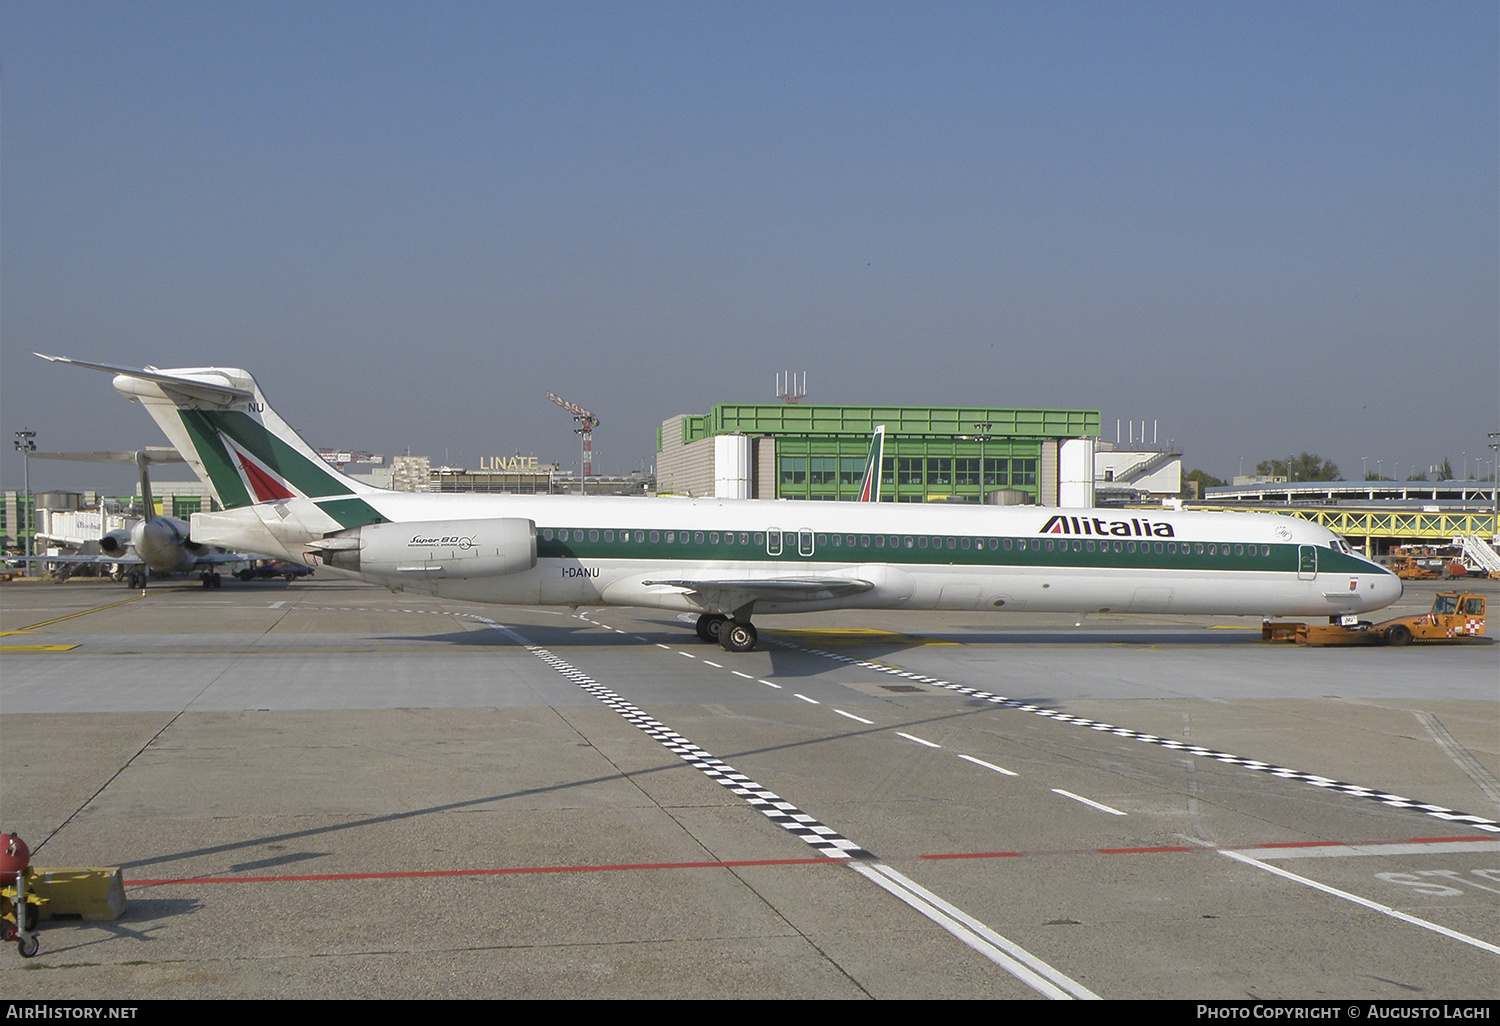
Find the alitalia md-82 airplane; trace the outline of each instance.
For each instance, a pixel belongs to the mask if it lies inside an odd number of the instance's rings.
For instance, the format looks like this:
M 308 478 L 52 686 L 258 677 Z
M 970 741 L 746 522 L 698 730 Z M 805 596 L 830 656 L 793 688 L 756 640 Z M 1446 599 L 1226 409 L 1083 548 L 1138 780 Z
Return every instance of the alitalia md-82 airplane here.
M 475 602 L 522 605 L 651 607 L 698 614 L 697 634 L 731 652 L 751 651 L 758 641 L 752 615 L 845 608 L 1329 616 L 1347 621 L 1398 599 L 1401 581 L 1322 527 L 1295 518 L 1255 514 L 877 503 L 829 503 L 764 500 L 410 493 L 380 489 L 337 473 L 271 409 L 249 372 L 232 368 L 130 369 L 46 356 L 48 360 L 111 372 L 115 389 L 144 406 L 224 509 L 191 516 L 194 543 L 272 554 L 400 590 Z

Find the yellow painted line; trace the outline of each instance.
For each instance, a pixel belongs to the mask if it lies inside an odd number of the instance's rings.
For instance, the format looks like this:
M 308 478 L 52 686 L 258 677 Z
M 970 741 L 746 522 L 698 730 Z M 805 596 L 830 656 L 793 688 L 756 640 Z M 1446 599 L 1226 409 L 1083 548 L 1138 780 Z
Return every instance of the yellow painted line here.
M 145 598 L 145 594 L 85 610 L 32 625 L 13 632 L 9 631 L 4 633 L 19 633 L 32 630 L 70 619 L 109 609 Z
M 66 651 L 79 647 L 75 644 L 60 644 L 52 645 L 38 644 L 36 645 L 0 645 L 0 653 L 51 652 Z

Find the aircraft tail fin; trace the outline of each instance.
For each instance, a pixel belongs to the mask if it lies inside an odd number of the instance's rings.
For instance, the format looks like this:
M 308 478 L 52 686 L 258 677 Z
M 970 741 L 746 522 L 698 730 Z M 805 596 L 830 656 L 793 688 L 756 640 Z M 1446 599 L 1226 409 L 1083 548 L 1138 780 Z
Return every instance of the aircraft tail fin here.
M 151 366 L 141 370 L 91 363 L 37 353 L 44 359 L 115 374 L 113 386 L 130 400 L 141 402 L 194 472 L 212 491 L 221 508 L 230 509 L 296 498 L 310 499 L 346 527 L 383 519 L 360 497 L 380 493 L 382 489 L 351 479 L 330 465 L 269 406 L 251 374 L 241 369 L 216 367 L 159 369 Z
M 156 514 L 153 494 L 151 488 L 148 469 L 150 460 L 148 454 L 143 450 L 135 453 L 137 467 L 139 475 L 144 518 L 149 519 Z
M 878 502 L 882 467 L 885 425 L 879 425 L 875 429 L 871 439 L 859 501 L 864 502 Z

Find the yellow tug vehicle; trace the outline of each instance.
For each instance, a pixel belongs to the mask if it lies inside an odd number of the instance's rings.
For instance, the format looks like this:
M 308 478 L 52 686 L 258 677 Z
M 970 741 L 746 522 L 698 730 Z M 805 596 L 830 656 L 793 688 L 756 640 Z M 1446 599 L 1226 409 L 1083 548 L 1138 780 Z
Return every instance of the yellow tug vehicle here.
M 1379 623 L 1360 622 L 1349 624 L 1309 624 L 1297 622 L 1263 622 L 1262 640 L 1317 646 L 1348 645 L 1377 645 L 1404 646 L 1413 642 L 1450 642 L 1484 637 L 1486 633 L 1486 601 L 1484 595 L 1467 592 L 1446 592 L 1436 595 L 1431 610 L 1425 614 L 1397 618 Z

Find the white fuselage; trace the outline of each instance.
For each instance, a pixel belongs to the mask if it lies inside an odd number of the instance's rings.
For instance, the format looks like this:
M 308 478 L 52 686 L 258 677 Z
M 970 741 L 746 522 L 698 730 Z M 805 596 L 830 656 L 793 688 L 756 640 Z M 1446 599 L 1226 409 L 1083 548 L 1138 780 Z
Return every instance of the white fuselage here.
M 421 565 L 350 574 L 382 585 L 455 599 L 503 604 L 644 606 L 691 612 L 726 612 L 703 583 L 722 584 L 726 594 L 745 582 L 803 580 L 867 582 L 870 587 L 853 594 L 754 599 L 757 614 L 843 608 L 1138 612 L 1276 616 L 1361 614 L 1399 598 L 1402 585 L 1389 571 L 1348 552 L 1331 532 L 1303 520 L 1268 515 L 1128 510 L 659 498 L 469 495 L 378 492 L 360 496 L 388 522 L 406 527 L 428 547 Z M 422 537 L 421 524 L 521 519 L 537 525 L 537 559 L 528 569 L 492 575 L 453 576 L 438 539 Z M 318 551 L 299 545 L 284 527 L 298 518 L 274 517 L 261 507 L 214 515 L 216 533 L 195 517 L 192 534 L 213 544 L 268 551 L 270 535 L 254 532 L 261 522 L 278 528 L 284 557 L 326 566 Z M 237 513 L 246 521 L 247 532 L 230 538 L 223 525 Z

